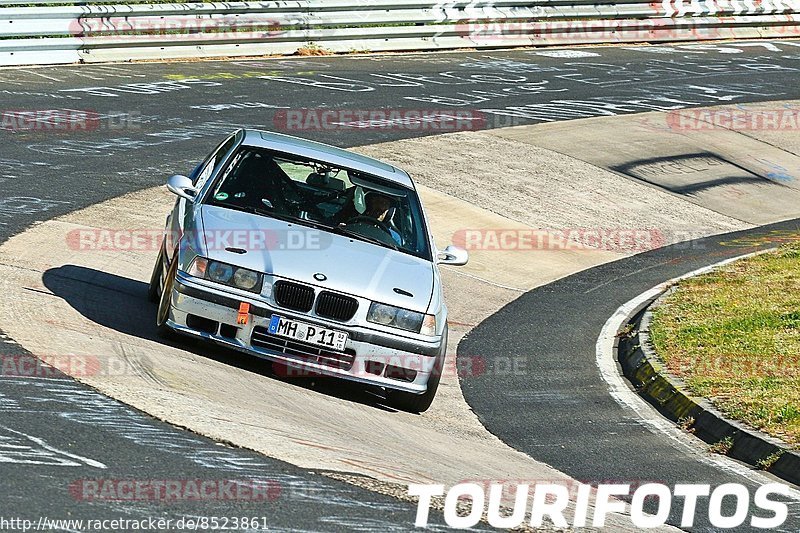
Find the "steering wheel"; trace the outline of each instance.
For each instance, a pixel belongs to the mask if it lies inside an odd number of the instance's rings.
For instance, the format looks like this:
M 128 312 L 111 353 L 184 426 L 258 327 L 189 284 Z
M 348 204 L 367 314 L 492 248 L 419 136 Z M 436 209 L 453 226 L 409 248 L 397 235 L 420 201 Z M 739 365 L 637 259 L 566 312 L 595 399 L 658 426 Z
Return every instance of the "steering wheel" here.
M 288 213 L 292 211 L 292 207 L 302 203 L 303 199 L 298 192 L 295 183 L 287 176 L 278 174 L 270 177 L 270 179 L 258 184 L 258 188 L 254 190 L 254 196 L 250 203 L 255 202 L 257 207 L 261 207 L 261 200 L 268 200 L 270 207 L 279 211 Z M 281 192 L 276 194 L 276 190 Z
M 346 222 L 346 225 L 355 224 L 359 223 L 373 226 L 378 228 L 384 231 L 391 236 L 391 230 L 387 224 L 375 218 L 365 215 L 360 215 L 353 217 Z

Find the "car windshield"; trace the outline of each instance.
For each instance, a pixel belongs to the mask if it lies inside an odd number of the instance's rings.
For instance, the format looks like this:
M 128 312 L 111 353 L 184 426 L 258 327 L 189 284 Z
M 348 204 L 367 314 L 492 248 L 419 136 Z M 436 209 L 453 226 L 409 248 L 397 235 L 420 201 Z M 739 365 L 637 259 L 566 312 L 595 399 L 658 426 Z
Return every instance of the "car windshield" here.
M 420 204 L 414 191 L 368 174 L 290 155 L 251 147 L 242 147 L 234 156 L 213 185 L 208 202 L 212 205 L 245 211 L 313 226 L 427 259 L 430 257 Z

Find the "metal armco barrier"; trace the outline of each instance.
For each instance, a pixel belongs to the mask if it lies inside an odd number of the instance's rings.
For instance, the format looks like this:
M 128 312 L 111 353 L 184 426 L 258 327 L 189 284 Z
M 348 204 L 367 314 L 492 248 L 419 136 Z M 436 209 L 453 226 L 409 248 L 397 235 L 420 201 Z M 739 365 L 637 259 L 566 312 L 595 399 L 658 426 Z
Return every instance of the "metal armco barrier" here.
M 655 2 L 583 0 L 495 1 L 455 0 L 436 3 L 410 0 L 295 0 L 250 2 L 101 4 L 87 0 L 0 0 L 0 65 L 53 64 L 168 58 L 293 54 L 303 46 L 336 52 L 363 51 L 390 51 L 636 42 L 662 42 L 743 38 L 800 37 L 800 0 L 666 0 Z

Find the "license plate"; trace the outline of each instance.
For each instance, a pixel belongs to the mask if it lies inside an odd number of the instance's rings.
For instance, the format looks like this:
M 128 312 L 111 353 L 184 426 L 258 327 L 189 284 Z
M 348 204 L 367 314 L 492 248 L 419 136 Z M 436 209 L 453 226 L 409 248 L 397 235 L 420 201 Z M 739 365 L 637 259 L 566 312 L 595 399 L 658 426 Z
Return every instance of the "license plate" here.
M 329 329 L 285 318 L 278 315 L 272 315 L 268 330 L 273 335 L 289 338 L 299 341 L 341 352 L 345 350 L 345 345 L 348 338 L 348 333 Z

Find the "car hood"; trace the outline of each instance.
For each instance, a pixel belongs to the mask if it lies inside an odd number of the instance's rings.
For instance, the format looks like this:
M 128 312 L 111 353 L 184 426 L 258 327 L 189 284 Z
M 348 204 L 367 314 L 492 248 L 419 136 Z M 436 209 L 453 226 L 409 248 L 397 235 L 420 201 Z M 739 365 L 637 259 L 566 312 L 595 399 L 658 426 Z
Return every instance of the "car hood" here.
M 424 313 L 431 302 L 433 287 L 433 264 L 429 261 L 356 239 L 280 220 L 215 206 L 203 205 L 201 209 L 202 228 L 207 256 L 212 259 L 257 271 L 340 292 Z M 314 277 L 323 274 L 327 279 L 320 281 Z

